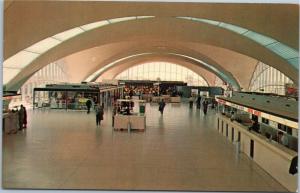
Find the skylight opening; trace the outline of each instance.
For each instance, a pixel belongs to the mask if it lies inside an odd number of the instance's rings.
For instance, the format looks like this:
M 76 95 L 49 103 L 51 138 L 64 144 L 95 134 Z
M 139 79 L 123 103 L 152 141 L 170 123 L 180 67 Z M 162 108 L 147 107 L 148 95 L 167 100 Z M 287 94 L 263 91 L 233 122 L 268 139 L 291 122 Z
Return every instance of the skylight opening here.
M 40 41 L 25 49 L 19 52 L 13 56 L 9 58 L 4 61 L 3 65 L 7 67 L 6 72 L 7 72 L 12 68 L 23 68 L 30 64 L 32 61 L 52 48 L 67 40 L 87 31 L 107 25 L 111 23 L 114 23 L 138 19 L 145 19 L 154 17 L 156 16 L 135 16 L 133 17 L 128 17 L 105 20 L 84 25 L 73 28 L 57 34 L 53 36 Z M 13 76 L 8 75 L 9 73 L 3 74 L 3 79 L 7 81 L 5 83 L 11 80 Z M 15 76 L 17 74 L 11 73 Z
M 52 37 L 61 41 L 64 41 L 73 37 L 84 32 L 84 30 L 78 27 L 71 29 L 55 35 L 53 36 Z
M 107 20 L 103 20 L 103 21 L 96 22 L 88 24 L 81 26 L 79 27 L 87 31 L 90 30 L 100 27 L 110 24 L 109 23 Z
M 227 29 L 231 31 L 233 31 L 239 34 L 242 34 L 248 31 L 248 29 L 247 29 L 233 25 L 225 23 L 220 23 L 219 26 L 223 28 Z
M 112 19 L 107 20 L 111 23 L 116 23 L 124 21 L 134 20 L 138 17 L 134 16 L 132 17 L 125 17 Z
M 224 28 L 244 36 L 252 40 L 268 49 L 284 59 L 290 64 L 297 69 L 299 69 L 298 61 L 299 56 L 299 52 L 296 50 L 274 39 L 264 35 L 254 32 L 242 27 L 230 24 L 207 19 L 184 17 L 177 17 L 175 18 L 183 19 L 187 19 L 199 22 L 207 23 L 216 26 Z
M 299 57 L 298 54 L 299 53 L 295 50 L 290 48 L 279 42 L 278 42 L 274 44 L 272 44 L 268 46 L 267 47 L 271 50 L 285 59 L 287 59 Z
M 278 42 L 276 40 L 263 35 L 257 33 L 252 31 L 248 31 L 247 33 L 243 34 L 245 36 L 249 38 L 250 39 L 251 39 L 264 46 L 269 45 L 273 43 Z
M 16 69 L 3 67 L 3 75 L 6 75 L 4 76 L 3 77 L 3 84 L 6 84 L 18 74 L 21 70 L 22 69 Z
M 207 23 L 213 25 L 219 25 L 220 23 L 221 22 L 206 19 L 195 18 L 191 18 L 192 21 L 195 21 Z
M 27 51 L 35 53 L 41 54 L 54 47 L 62 42 L 63 41 L 60 41 L 51 37 L 40 41 L 37 43 L 25 49 L 25 51 Z
M 24 51 L 20 51 L 15 55 L 4 61 L 3 66 L 3 67 L 14 68 L 20 68 L 20 69 L 25 67 L 26 66 L 39 56 L 40 55 L 35 53 Z M 5 78 L 6 75 L 7 74 L 3 74 Z

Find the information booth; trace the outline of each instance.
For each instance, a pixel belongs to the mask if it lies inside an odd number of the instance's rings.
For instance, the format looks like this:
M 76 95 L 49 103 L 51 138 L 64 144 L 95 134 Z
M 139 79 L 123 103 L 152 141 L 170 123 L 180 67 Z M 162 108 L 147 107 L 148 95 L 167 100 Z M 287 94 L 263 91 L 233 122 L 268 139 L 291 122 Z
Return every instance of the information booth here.
M 119 99 L 118 101 L 117 99 L 117 111 L 115 116 L 114 117 L 114 130 L 124 130 L 122 129 L 128 130 L 129 133 L 132 130 L 137 130 L 144 131 L 146 128 L 146 116 L 145 114 L 146 110 L 145 105 L 146 101 L 144 100 L 123 99 Z

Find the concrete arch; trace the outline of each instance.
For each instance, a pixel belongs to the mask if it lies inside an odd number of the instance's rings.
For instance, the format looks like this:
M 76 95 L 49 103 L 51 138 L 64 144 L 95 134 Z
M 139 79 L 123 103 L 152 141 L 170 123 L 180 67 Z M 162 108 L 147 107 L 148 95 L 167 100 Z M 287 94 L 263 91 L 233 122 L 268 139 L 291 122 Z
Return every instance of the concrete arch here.
M 227 4 L 219 3 L 192 3 L 178 2 L 174 3 L 164 2 L 110 2 L 88 1 L 25 1 L 5 1 L 4 19 L 4 35 L 5 33 L 4 56 L 5 59 L 11 56 L 21 50 L 41 40 L 63 31 L 82 25 L 98 21 L 109 18 L 114 18 L 138 15 L 154 15 L 158 17 L 188 16 L 192 17 L 203 18 L 225 22 L 247 28 L 257 32 L 274 38 L 298 50 L 299 12 L 299 5 L 295 4 L 249 4 L 233 3 Z M 18 26 L 18 30 L 15 30 L 15 26 Z M 47 25 L 44 24 L 47 20 Z
M 114 54 L 108 58 L 102 61 L 88 72 L 89 75 L 93 74 L 93 73 L 111 63 L 127 57 L 128 55 L 131 56 L 138 55 L 142 53 L 152 53 L 151 57 L 156 55 L 176 57 L 170 53 L 176 53 L 182 55 L 189 56 L 184 58 L 184 57 L 177 56 L 177 57 L 187 61 L 188 60 L 191 62 L 196 63 L 187 57 L 196 58 L 204 62 L 196 62 L 197 64 L 214 73 L 219 76 L 223 74 L 227 77 L 227 81 L 223 75 L 222 79 L 226 82 L 230 82 L 234 86 L 238 88 L 240 84 L 237 77 L 236 77 L 230 72 L 226 69 L 223 66 L 206 55 L 184 46 L 176 45 L 172 45 L 166 46 L 162 48 L 158 45 L 153 46 L 147 45 L 147 42 L 145 42 L 145 46 L 132 47 L 128 45 L 129 48 L 124 49 L 124 51 Z M 212 68 L 206 67 L 205 64 L 209 64 Z M 87 76 L 83 81 L 90 81 L 85 79 L 89 76 Z M 146 56 L 137 56 L 140 57 L 148 57 Z M 93 78 L 92 81 L 93 81 L 97 78 Z
M 146 59 L 146 57 L 140 58 L 136 58 L 132 60 L 127 61 L 113 67 L 105 71 L 98 77 L 96 81 L 98 81 L 106 79 L 115 79 L 115 78 L 118 74 L 131 67 L 133 67 L 144 63 L 155 62 L 159 61 L 160 62 L 167 62 L 176 64 L 187 68 L 193 71 L 204 79 L 205 79 L 209 86 L 210 85 L 214 85 L 214 80 L 215 82 L 216 75 L 209 71 L 201 67 L 200 67 L 196 64 L 191 63 L 187 61 L 181 60 L 167 56 L 153 56 L 149 57 L 149 55 Z
M 111 26 L 93 30 L 89 32 L 79 35 L 52 49 L 34 61 L 28 66 L 11 81 L 7 84 L 7 88 L 15 89 L 21 80 L 26 78 L 26 77 L 52 61 L 65 57 L 65 56 L 79 51 L 85 49 L 114 42 L 125 41 L 134 41 L 145 40 L 154 41 L 161 40 L 173 42 L 175 41 L 188 42 L 203 43 L 225 48 L 244 54 L 262 61 L 265 63 L 278 69 L 284 73 L 290 75 L 290 78 L 295 81 L 298 77 L 297 72 L 281 58 L 275 55 L 261 46 L 237 35 L 222 29 L 216 29 L 206 24 L 196 24 L 185 21 L 179 21 L 173 18 L 164 18 L 157 20 L 148 19 L 147 22 L 139 21 L 133 21 L 116 24 Z M 219 37 L 220 32 L 224 37 Z M 186 31 L 181 29 L 190 29 Z
M 225 73 L 226 77 L 225 78 L 223 74 L 221 74 L 206 66 L 202 63 L 194 60 L 190 58 L 184 57 L 179 55 L 175 55 L 170 53 L 164 53 L 160 54 L 156 53 L 147 53 L 144 55 L 139 55 L 120 61 L 110 68 L 106 69 L 106 71 L 111 69 L 112 68 L 120 66 L 123 63 L 127 63 L 131 61 L 136 61 L 140 63 L 144 60 L 160 60 L 160 58 L 165 59 L 173 59 L 173 60 L 181 62 L 181 61 L 190 63 L 191 64 L 198 66 L 214 74 L 224 81 L 224 82 L 228 82 L 234 86 L 234 88 L 239 89 L 240 87 L 239 83 L 238 82 L 230 73 Z M 96 81 L 96 79 L 102 75 L 102 73 L 101 73 L 97 75 L 90 81 Z M 220 71 L 224 72 L 224 71 L 221 66 L 219 69 Z M 117 60 L 111 60 L 114 61 L 119 61 Z M 213 61 L 212 61 L 212 62 L 216 63 Z M 105 73 L 105 71 L 102 72 Z

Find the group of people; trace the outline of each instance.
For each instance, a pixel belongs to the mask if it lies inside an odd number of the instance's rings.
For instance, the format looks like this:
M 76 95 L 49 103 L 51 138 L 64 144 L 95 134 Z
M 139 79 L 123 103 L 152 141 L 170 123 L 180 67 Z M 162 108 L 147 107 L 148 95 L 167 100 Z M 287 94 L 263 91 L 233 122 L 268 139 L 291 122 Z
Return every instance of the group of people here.
M 176 89 L 173 87 L 160 87 L 156 85 L 152 85 L 154 86 L 125 86 L 124 91 L 124 95 L 129 97 L 132 98 L 132 96 L 139 96 L 139 98 L 142 98 L 143 95 L 147 95 L 149 94 L 155 96 L 164 95 L 177 96 L 181 93 L 178 93 Z
M 17 118 L 16 122 L 17 126 L 16 130 L 14 130 L 10 132 L 9 131 L 9 135 L 11 133 L 16 133 L 19 131 L 17 130 L 22 130 L 27 128 L 27 112 L 25 106 L 24 106 L 21 104 L 19 108 L 15 109 L 12 110 L 11 113 L 17 113 Z
M 155 96 L 158 96 L 159 91 L 159 87 L 157 86 L 125 86 L 124 91 L 124 95 L 129 96 L 130 96 L 130 98 L 133 96 L 141 96 L 145 94 L 151 94 Z
M 209 103 L 208 100 L 203 97 L 199 96 L 198 96 L 195 102 L 196 102 L 196 105 L 197 109 L 201 109 L 201 102 L 202 104 L 203 109 L 202 107 L 202 109 L 204 113 L 205 116 L 207 113 Z M 189 100 L 190 108 L 193 108 L 193 105 L 195 98 L 191 96 Z

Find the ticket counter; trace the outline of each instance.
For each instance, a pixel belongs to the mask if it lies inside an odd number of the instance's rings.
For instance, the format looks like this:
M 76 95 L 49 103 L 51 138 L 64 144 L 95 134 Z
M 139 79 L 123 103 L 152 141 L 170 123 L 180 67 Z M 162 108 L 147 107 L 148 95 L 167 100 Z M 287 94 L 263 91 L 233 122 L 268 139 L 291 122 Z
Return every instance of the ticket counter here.
M 297 152 L 290 149 L 253 131 L 248 131 L 248 126 L 239 123 L 235 121 L 232 122 L 229 118 L 221 114 L 218 114 L 216 120 L 216 127 L 219 133 L 225 137 L 231 142 L 235 144 L 238 142 L 240 151 L 244 153 L 248 156 L 273 177 L 290 191 L 295 192 L 297 188 L 297 175 L 293 175 L 289 173 L 289 168 L 292 160 L 297 154 Z

